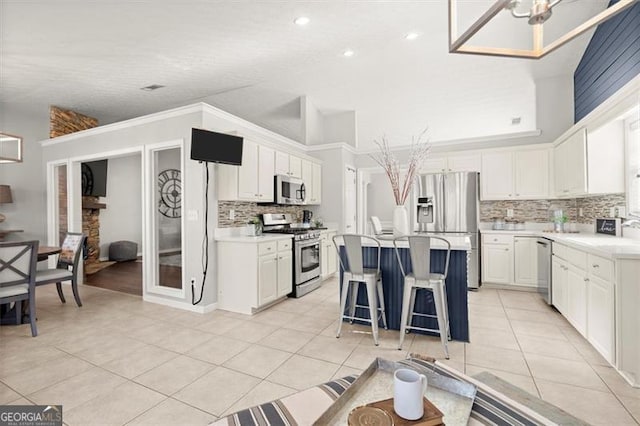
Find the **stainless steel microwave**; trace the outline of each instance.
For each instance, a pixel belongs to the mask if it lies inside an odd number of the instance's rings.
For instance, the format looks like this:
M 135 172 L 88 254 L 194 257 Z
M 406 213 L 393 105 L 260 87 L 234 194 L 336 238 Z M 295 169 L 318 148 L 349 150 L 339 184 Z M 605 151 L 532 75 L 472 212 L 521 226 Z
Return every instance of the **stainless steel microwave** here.
M 275 175 L 275 203 L 280 204 L 304 204 L 306 197 L 306 190 L 304 182 L 300 179 L 282 175 Z

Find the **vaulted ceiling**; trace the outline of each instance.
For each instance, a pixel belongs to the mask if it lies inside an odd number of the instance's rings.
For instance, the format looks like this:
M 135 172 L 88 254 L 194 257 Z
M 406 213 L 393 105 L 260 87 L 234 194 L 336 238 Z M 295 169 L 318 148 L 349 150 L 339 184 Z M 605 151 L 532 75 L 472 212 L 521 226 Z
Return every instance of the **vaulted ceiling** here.
M 364 145 L 384 132 L 399 140 L 429 125 L 434 139 L 451 139 L 535 129 L 535 79 L 573 72 L 592 33 L 587 34 L 539 61 L 448 54 L 446 0 L 402 1 L 150 1 L 101 0 L 93 1 L 46 0 L 36 1 L 0 0 L 0 101 L 9 104 L 58 105 L 88 114 L 108 123 L 202 100 L 290 137 L 300 139 L 300 118 L 299 97 L 305 94 L 322 113 L 356 110 L 359 138 Z M 558 32 L 606 7 L 606 1 L 577 2 L 566 0 L 557 7 L 549 33 Z M 530 35 L 525 22 L 523 34 L 515 33 L 511 19 L 503 18 L 479 35 L 484 41 L 507 40 L 517 44 Z M 470 8 L 462 20 L 470 22 L 479 8 L 492 2 L 485 0 L 461 1 Z M 302 28 L 292 22 L 299 16 L 308 16 L 311 22 Z M 151 93 L 139 89 L 154 83 L 164 87 Z M 518 130 L 511 127 L 511 117 L 523 118 Z M 410 32 L 417 32 L 420 37 L 410 42 L 403 37 Z M 347 47 L 356 53 L 348 58 L 341 55 Z

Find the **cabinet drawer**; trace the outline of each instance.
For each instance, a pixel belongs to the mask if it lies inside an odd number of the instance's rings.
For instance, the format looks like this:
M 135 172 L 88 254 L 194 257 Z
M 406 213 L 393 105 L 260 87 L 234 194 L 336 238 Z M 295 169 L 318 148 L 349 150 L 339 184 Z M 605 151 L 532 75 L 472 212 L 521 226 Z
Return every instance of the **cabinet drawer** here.
M 280 251 L 290 251 L 292 246 L 292 240 L 290 239 L 286 240 L 283 240 L 277 241 L 277 250 Z
M 482 234 L 482 244 L 513 244 L 513 235 L 508 235 L 488 234 Z
M 566 259 L 566 253 L 567 247 L 557 243 L 553 242 L 552 245 L 552 249 L 553 255 L 561 259 L 567 260 Z
M 277 250 L 277 241 L 274 241 L 270 242 L 260 243 L 258 247 L 258 255 L 260 256 L 275 253 Z
M 585 271 L 587 270 L 587 253 L 569 247 L 565 247 L 565 253 L 566 257 L 565 258 L 568 262 Z
M 588 259 L 588 267 L 589 273 L 599 277 L 608 282 L 613 282 L 613 263 L 611 260 L 600 257 L 595 255 L 589 254 Z

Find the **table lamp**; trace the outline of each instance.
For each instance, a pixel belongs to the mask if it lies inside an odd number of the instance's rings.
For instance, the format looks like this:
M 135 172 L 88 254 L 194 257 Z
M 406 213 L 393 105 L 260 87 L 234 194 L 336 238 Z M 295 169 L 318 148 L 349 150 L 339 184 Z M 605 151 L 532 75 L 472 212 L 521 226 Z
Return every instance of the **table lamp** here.
M 0 185 L 0 204 L 11 203 L 13 202 L 11 192 L 10 186 L 8 185 Z M 0 222 L 3 222 L 5 220 L 5 216 L 0 213 Z

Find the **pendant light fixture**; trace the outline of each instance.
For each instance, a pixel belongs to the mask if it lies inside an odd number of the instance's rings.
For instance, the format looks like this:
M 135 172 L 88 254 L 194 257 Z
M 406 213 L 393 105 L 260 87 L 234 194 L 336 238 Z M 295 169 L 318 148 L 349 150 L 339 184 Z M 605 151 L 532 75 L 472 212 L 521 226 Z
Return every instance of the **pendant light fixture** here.
M 449 8 L 449 52 L 454 53 L 460 53 L 495 56 L 516 57 L 534 59 L 539 59 L 550 53 L 590 29 L 602 23 L 631 6 L 638 4 L 640 0 L 620 0 L 545 46 L 543 38 L 543 27 L 545 22 L 553 17 L 553 9 L 563 0 L 534 0 L 530 10 L 526 12 L 521 11 L 521 0 L 498 0 L 459 36 L 457 25 L 459 0 L 448 0 Z M 532 26 L 532 50 L 501 47 L 489 47 L 471 46 L 466 43 L 491 20 L 502 11 L 508 12 L 515 18 L 528 18 L 528 24 Z M 579 7 L 579 2 L 575 2 L 573 7 Z

